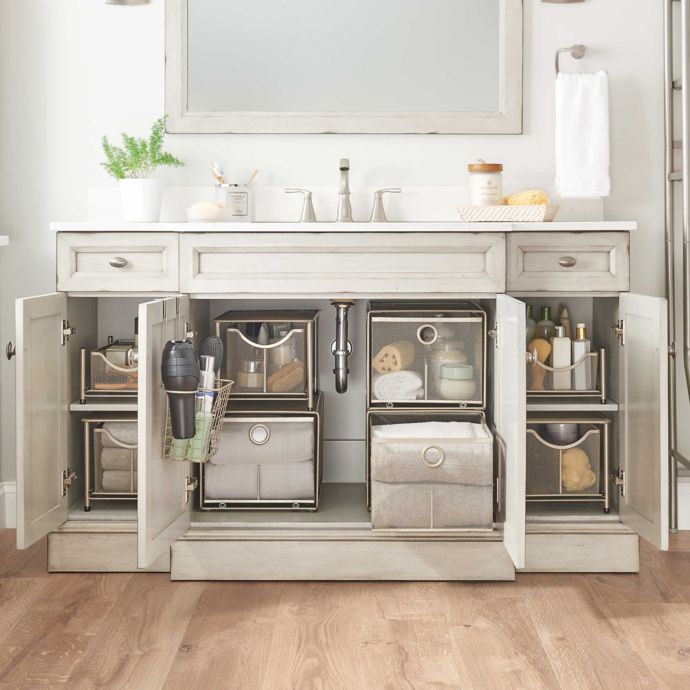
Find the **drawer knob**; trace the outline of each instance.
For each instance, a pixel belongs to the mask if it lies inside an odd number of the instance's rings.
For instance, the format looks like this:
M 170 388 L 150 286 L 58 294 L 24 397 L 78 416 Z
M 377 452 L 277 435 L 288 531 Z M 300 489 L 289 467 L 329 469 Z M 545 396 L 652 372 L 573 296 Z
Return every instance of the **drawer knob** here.
M 249 439 L 254 445 L 264 445 L 270 440 L 270 431 L 267 426 L 260 424 L 255 424 L 250 429 L 248 433 Z
M 429 446 L 422 451 L 422 460 L 426 466 L 433 468 L 437 468 L 444 462 L 445 454 L 443 450 L 437 446 Z
M 120 269 L 125 267 L 128 263 L 126 259 L 122 257 L 113 257 L 109 262 L 111 267 Z
M 559 258 L 558 262 L 561 267 L 567 268 L 571 268 L 575 266 L 577 262 L 576 258 L 572 256 L 564 256 Z

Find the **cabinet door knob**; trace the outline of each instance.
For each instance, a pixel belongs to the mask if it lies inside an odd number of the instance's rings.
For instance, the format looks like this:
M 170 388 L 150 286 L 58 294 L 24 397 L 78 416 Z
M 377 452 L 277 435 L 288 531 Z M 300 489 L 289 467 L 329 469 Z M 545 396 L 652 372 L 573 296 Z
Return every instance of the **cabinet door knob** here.
M 110 266 L 114 268 L 124 268 L 127 264 L 127 260 L 122 257 L 113 257 L 109 262 Z
M 575 266 L 577 262 L 576 258 L 572 256 L 564 256 L 559 258 L 558 262 L 561 267 L 567 268 L 571 268 Z
M 5 349 L 7 359 L 10 360 L 16 353 L 16 348 L 11 341 L 7 343 L 6 350 Z

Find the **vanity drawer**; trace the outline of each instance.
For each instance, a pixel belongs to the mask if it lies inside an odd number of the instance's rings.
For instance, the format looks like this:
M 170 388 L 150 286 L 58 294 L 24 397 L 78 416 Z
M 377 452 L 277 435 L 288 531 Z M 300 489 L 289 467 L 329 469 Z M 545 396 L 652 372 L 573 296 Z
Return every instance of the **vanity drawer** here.
M 603 292 L 617 292 L 629 290 L 629 234 L 625 232 L 549 233 L 534 232 L 508 234 L 507 271 L 508 291 Z
M 178 270 L 178 235 L 174 233 L 144 233 L 140 232 L 122 233 L 57 233 L 57 287 L 58 291 L 81 292 L 177 292 L 179 287 Z
M 282 233 L 189 233 L 180 235 L 180 290 L 192 294 L 231 294 L 235 296 L 267 295 L 382 296 L 504 292 L 505 288 L 505 239 L 501 233 L 371 233 L 353 232 L 331 233 L 286 232 Z

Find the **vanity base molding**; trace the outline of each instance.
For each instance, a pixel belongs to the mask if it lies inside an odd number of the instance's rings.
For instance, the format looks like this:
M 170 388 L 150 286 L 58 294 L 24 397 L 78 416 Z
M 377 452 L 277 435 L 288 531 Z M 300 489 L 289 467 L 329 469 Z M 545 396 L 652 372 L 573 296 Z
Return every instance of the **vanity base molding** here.
M 48 534 L 48 572 L 170 572 L 170 556 L 167 552 L 149 568 L 144 570 L 137 567 L 137 523 L 132 521 L 124 522 L 109 521 L 103 522 L 76 520 L 65 523 L 59 530 Z
M 596 524 L 591 523 L 578 523 L 528 524 L 526 530 L 526 555 L 525 568 L 519 572 L 582 573 L 639 573 L 639 535 L 621 523 Z
M 174 544 L 171 551 L 171 580 L 358 581 L 511 581 L 515 579 L 515 569 L 499 535 L 479 540 L 428 539 L 372 536 L 369 531 L 356 530 L 316 534 L 298 530 L 290 535 L 247 531 L 241 533 L 191 530 Z

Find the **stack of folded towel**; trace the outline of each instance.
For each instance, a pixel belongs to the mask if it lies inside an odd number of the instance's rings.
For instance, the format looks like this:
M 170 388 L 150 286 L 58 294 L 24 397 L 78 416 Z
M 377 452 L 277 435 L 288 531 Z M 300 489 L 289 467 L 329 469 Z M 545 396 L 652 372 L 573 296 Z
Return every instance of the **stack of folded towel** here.
M 137 424 L 133 422 L 106 422 L 103 426 L 104 433 L 100 433 L 101 449 L 99 460 L 101 471 L 101 490 L 108 493 L 133 493 L 137 491 Z

